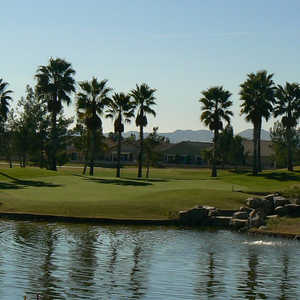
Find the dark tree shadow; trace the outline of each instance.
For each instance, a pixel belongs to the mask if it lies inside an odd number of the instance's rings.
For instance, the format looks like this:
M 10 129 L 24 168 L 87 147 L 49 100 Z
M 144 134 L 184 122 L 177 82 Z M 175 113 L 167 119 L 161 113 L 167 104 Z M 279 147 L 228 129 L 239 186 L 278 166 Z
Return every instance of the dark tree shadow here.
M 134 180 L 138 181 L 153 182 L 169 182 L 169 180 L 165 179 L 160 179 L 150 178 L 146 179 L 148 178 L 135 178 Z M 133 180 L 133 178 L 129 177 L 124 177 L 121 179 L 125 178 L 123 179 L 129 180 Z
M 297 174 L 282 172 L 271 172 L 273 173 L 268 173 L 260 174 L 256 177 L 261 177 L 263 178 L 276 180 L 281 181 L 300 181 L 300 173 L 299 175 Z
M 107 184 L 112 184 L 124 186 L 147 186 L 152 185 L 151 183 L 135 181 L 131 180 L 115 179 L 109 179 L 97 178 L 87 177 L 80 175 L 75 175 L 74 173 L 74 176 L 80 177 L 84 179 L 85 180 L 98 183 Z
M 4 190 L 8 189 L 6 190 L 13 189 L 21 189 L 22 187 L 17 185 L 13 183 L 0 182 L 0 190 Z
M 50 183 L 42 181 L 32 180 L 21 180 L 17 178 L 10 176 L 2 172 L 0 172 L 0 176 L 1 175 L 11 180 L 11 182 L 9 183 L 5 183 L 1 182 L 0 184 L 0 188 L 1 190 L 1 185 L 4 184 L 4 188 L 5 190 L 5 185 L 11 185 L 11 189 L 16 188 L 14 189 L 24 188 L 24 186 L 37 187 L 58 187 L 62 186 L 62 185 Z

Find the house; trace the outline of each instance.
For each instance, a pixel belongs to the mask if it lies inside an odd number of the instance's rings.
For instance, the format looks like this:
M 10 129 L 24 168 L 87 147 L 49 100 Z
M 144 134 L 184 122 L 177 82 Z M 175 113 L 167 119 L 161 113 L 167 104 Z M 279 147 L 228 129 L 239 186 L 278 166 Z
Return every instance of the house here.
M 272 141 L 261 140 L 261 148 L 260 146 L 261 154 L 261 159 L 262 167 L 273 167 L 274 165 L 274 151 L 272 148 Z M 244 152 L 246 156 L 246 163 L 247 165 L 251 165 L 253 160 L 253 142 L 254 141 L 245 139 L 243 140 Z
M 211 149 L 213 143 L 207 142 L 198 142 L 185 141 L 175 144 L 168 144 L 163 147 L 165 148 L 160 149 L 163 155 L 163 162 L 170 164 L 189 164 L 204 165 L 208 163 L 204 159 L 203 154 L 204 150 Z

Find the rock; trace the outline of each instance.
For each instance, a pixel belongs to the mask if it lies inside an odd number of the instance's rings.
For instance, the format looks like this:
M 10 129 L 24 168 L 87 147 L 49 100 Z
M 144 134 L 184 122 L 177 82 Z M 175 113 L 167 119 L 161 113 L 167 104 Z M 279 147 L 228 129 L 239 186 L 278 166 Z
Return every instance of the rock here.
M 276 194 L 269 194 L 267 195 L 262 199 L 265 199 L 273 202 L 273 198 L 280 195 Z
M 231 219 L 231 217 L 225 216 L 215 216 L 217 217 L 212 217 L 211 220 L 211 224 L 212 226 L 221 227 L 228 227 L 230 223 Z
M 242 219 L 232 218 L 230 222 L 230 226 L 234 228 L 235 229 L 239 229 L 244 228 L 248 226 L 248 220 Z
M 249 212 L 243 211 L 239 211 L 235 213 L 234 213 L 232 218 L 237 219 L 248 220 L 249 214 Z
M 243 207 L 240 207 L 239 211 L 244 212 L 248 212 L 249 213 L 253 210 L 250 208 L 245 206 L 241 206 Z
M 267 218 L 271 220 L 274 219 L 278 218 L 280 216 L 276 215 L 268 215 Z
M 196 207 L 189 210 L 179 212 L 179 221 L 181 224 L 190 225 L 202 225 L 208 222 L 208 216 L 209 210 L 205 209 L 207 208 L 200 207 Z
M 271 197 L 265 198 L 267 197 L 263 198 L 261 203 L 261 207 L 264 211 L 266 215 L 270 215 L 273 214 L 274 210 L 274 206 L 273 197 Z
M 289 213 L 289 208 L 285 206 L 279 206 L 275 208 L 274 212 L 281 217 L 283 216 L 287 216 Z
M 267 230 L 268 229 L 267 226 L 263 225 L 259 227 L 259 230 Z
M 259 227 L 263 225 L 265 225 L 265 215 L 264 211 L 259 209 L 254 209 L 249 215 L 249 223 L 250 227 Z
M 295 200 L 294 198 L 294 203 L 298 205 L 300 205 L 300 198 L 296 198 Z
M 300 217 L 300 205 L 294 204 L 288 204 L 284 206 L 288 211 L 288 215 L 292 217 Z
M 260 198 L 251 197 L 251 198 L 246 199 L 246 205 L 251 208 L 254 209 L 260 208 L 261 207 L 262 199 Z
M 290 202 L 287 198 L 280 196 L 275 196 L 277 197 L 273 197 L 274 207 L 275 208 L 279 206 L 283 206 L 287 204 L 290 204 Z
M 218 209 L 216 213 L 216 216 L 221 216 L 232 217 L 232 215 L 236 212 L 238 211 L 236 210 L 226 210 Z

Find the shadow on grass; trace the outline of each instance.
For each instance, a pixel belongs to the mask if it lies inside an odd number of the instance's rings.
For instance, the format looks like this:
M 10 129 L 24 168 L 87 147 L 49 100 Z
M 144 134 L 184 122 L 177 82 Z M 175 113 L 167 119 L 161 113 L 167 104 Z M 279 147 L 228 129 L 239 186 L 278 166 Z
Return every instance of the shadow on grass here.
M 43 181 L 27 180 L 21 180 L 17 178 L 10 176 L 2 172 L 0 172 L 0 176 L 1 175 L 11 180 L 11 182 L 9 183 L 5 183 L 1 182 L 0 185 L 0 189 L 18 189 L 26 187 L 24 186 L 37 187 L 60 187 L 61 185 L 49 183 Z
M 131 180 L 139 181 L 152 182 L 168 182 L 170 181 L 166 179 L 162 179 L 148 178 L 134 178 L 134 179 L 130 177 L 122 177 L 122 179 Z
M 246 174 L 251 172 L 251 170 L 247 169 L 232 169 L 228 170 L 228 172 L 236 174 Z
M 300 174 L 289 173 L 285 172 L 274 172 L 270 173 L 265 173 L 257 175 L 257 177 L 261 177 L 266 179 L 270 179 L 280 181 L 300 181 Z
M 112 184 L 124 186 L 149 186 L 153 184 L 145 182 L 138 181 L 118 179 L 109 179 L 97 178 L 87 177 L 80 175 L 75 175 L 74 173 L 74 176 L 80 177 L 87 181 L 88 181 L 105 184 Z

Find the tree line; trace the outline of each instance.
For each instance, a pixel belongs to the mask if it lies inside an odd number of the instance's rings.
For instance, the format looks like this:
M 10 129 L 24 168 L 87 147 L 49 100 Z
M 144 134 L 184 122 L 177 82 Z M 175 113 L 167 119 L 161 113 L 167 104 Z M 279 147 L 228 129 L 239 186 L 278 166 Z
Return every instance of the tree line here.
M 262 119 L 268 121 L 272 115 L 275 117 L 281 117 L 281 135 L 286 143 L 285 147 L 287 150 L 287 162 L 288 170 L 293 172 L 293 157 L 295 150 L 295 145 L 299 145 L 297 130 L 298 121 L 300 117 L 300 87 L 299 83 L 287 83 L 283 86 L 279 85 L 276 86 L 272 78 L 274 74 L 268 74 L 268 71 L 263 70 L 255 73 L 249 73 L 245 81 L 240 85 L 241 115 L 245 116 L 246 121 L 253 123 L 253 158 L 252 173 L 255 175 L 262 171 L 261 154 L 261 139 Z M 209 129 L 214 132 L 212 158 L 212 176 L 217 177 L 217 147 L 220 132 L 224 131 L 223 121 L 230 125 L 230 120 L 233 114 L 230 108 L 233 104 L 230 98 L 232 94 L 221 86 L 216 86 L 203 91 L 200 100 L 202 112 L 200 118 Z M 273 137 L 279 134 L 277 122 L 273 131 Z M 279 141 L 274 140 L 275 144 Z
M 122 136 L 125 124 L 134 119 L 139 132 L 138 177 L 142 177 L 142 167 L 146 162 L 148 175 L 151 161 L 155 158 L 156 154 L 152 151 L 156 145 L 166 141 L 158 136 L 156 127 L 145 143 L 144 134 L 144 129 L 147 125 L 149 115 L 156 116 L 154 108 L 156 104 L 155 89 L 151 88 L 145 83 L 138 85 L 128 93 L 114 92 L 106 79 L 100 81 L 95 77 L 88 81 L 82 81 L 78 83 L 79 88 L 76 92 L 75 71 L 70 63 L 60 58 L 50 58 L 48 64 L 44 66 L 39 66 L 35 74 L 36 84 L 34 88 L 26 86 L 26 95 L 19 100 L 17 106 L 17 114 L 10 107 L 13 92 L 8 89 L 8 83 L 0 79 L 0 152 L 5 155 L 12 164 L 12 154 L 16 152 L 20 159 L 21 166 L 25 167 L 29 152 L 34 157 L 40 167 L 45 167 L 51 170 L 57 170 L 57 165 L 66 160 L 66 154 L 63 150 L 69 142 L 68 137 L 68 126 L 74 122 L 73 118 L 65 118 L 63 111 L 63 104 L 71 105 L 71 96 L 75 93 L 77 124 L 73 130 L 79 136 L 75 143 L 84 153 L 85 160 L 84 173 L 89 166 L 89 174 L 93 176 L 97 151 L 103 142 L 103 134 L 102 121 L 103 117 L 112 119 L 114 123 L 114 129 L 117 142 L 117 161 L 116 176 L 120 178 Z M 288 170 L 293 171 L 293 157 L 295 150 L 295 140 L 298 121 L 300 117 L 300 84 L 287 82 L 284 86 L 274 84 L 273 74 L 268 74 L 266 70 L 248 74 L 246 79 L 240 86 L 241 114 L 245 116 L 246 120 L 253 124 L 253 174 L 257 175 L 262 169 L 260 147 L 262 120 L 268 121 L 271 116 L 277 117 L 281 116 L 281 123 L 276 123 L 272 135 L 275 142 L 287 151 L 287 159 Z M 229 123 L 233 115 L 231 110 L 232 102 L 230 98 L 232 94 L 221 86 L 215 86 L 201 92 L 200 100 L 202 113 L 200 119 L 214 133 L 213 146 L 211 153 L 212 171 L 212 177 L 217 176 L 217 160 L 222 156 L 223 163 L 227 159 L 224 154 L 231 155 L 231 160 L 240 161 L 241 145 L 239 138 L 232 139 L 233 133 Z M 284 142 L 278 138 L 278 132 L 280 137 L 284 136 Z

